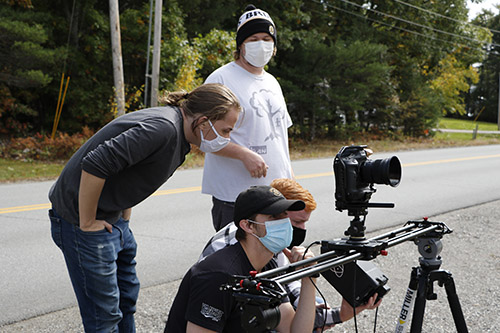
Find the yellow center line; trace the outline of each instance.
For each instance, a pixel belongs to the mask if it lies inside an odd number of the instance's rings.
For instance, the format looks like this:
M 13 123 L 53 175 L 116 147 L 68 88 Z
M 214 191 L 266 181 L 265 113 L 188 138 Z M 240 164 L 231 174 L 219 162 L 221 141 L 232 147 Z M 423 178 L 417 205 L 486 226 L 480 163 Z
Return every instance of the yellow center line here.
M 201 186 L 196 186 L 198 187 L 192 187 L 182 188 L 167 190 L 156 191 L 156 192 L 151 195 L 153 196 L 165 195 L 174 194 L 185 193 L 192 192 L 201 191 Z
M 457 162 L 475 160 L 483 159 L 494 158 L 500 157 L 500 153 L 495 155 L 488 155 L 480 156 L 468 157 L 451 159 L 439 160 L 432 161 L 418 162 L 413 163 L 403 164 L 404 167 L 419 166 L 423 165 L 438 164 Z
M 425 165 L 440 164 L 457 162 L 475 160 L 492 158 L 496 158 L 500 157 L 500 154 L 496 154 L 494 155 L 489 155 L 469 157 L 449 159 L 419 162 L 403 164 L 402 166 L 405 167 L 421 166 Z M 31 205 L 0 208 L 0 214 L 3 214 L 20 212 L 36 210 L 48 209 L 51 207 L 50 203 L 45 203 L 43 204 L 37 204 Z M 153 196 L 158 196 L 194 192 L 201 191 L 201 186 L 196 186 L 194 187 L 189 187 L 157 191 L 151 195 Z M 322 177 L 329 176 L 333 176 L 333 172 L 322 172 L 324 173 L 319 173 L 302 175 L 296 176 L 296 179 L 306 179 Z
M 37 210 L 44 209 L 48 209 L 51 207 L 50 203 L 47 203 L 43 204 L 39 204 L 23 206 L 10 207 L 4 208 L 0 208 L 0 214 L 12 213 L 26 211 Z
M 315 174 L 301 175 L 294 177 L 297 179 L 305 179 L 321 177 L 326 176 L 331 176 L 333 175 L 333 171 L 331 172 L 317 173 Z

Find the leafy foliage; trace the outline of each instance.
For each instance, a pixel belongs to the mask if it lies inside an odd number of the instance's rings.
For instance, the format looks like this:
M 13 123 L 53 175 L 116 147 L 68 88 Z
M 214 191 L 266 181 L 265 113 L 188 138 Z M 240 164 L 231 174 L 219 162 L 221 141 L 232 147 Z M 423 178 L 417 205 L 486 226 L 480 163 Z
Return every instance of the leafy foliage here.
M 253 4 L 269 13 L 278 28 L 278 52 L 266 69 L 277 77 L 282 85 L 289 110 L 294 121 L 291 136 L 310 140 L 323 137 L 348 138 L 361 131 L 396 136 L 400 133 L 417 136 L 427 136 L 441 114 L 462 114 L 485 107 L 483 119 L 493 120 L 498 102 L 498 48 L 500 37 L 478 27 L 460 23 L 467 20 L 467 9 L 463 1 L 411 1 L 412 6 L 399 1 L 385 0 L 318 1 L 312 0 L 267 1 L 257 0 Z M 72 2 L 56 0 L 0 1 L 0 135 L 4 137 L 26 136 L 37 132 L 44 133 L 51 130 L 60 90 L 62 74 L 71 78 L 64 104 L 59 129 L 69 135 L 80 132 L 84 123 L 94 131 L 112 119 L 115 114 L 108 3 L 94 0 Z M 235 45 L 236 23 L 248 2 L 237 0 L 208 1 L 194 0 L 164 2 L 162 17 L 162 36 L 160 68 L 160 91 L 190 90 L 201 84 L 212 71 L 231 60 Z M 148 56 L 152 50 L 147 44 L 150 19 L 150 1 L 122 0 L 120 4 L 120 17 L 127 111 L 143 108 Z M 476 19 L 475 23 L 500 30 L 500 18 L 486 13 Z M 480 62 L 480 79 L 474 92 L 468 96 L 469 85 L 475 85 L 478 77 L 471 65 Z M 483 47 L 493 41 L 489 49 Z
M 370 101 L 379 90 L 389 90 L 390 67 L 383 61 L 385 49 L 383 46 L 360 41 L 356 41 L 350 44 L 340 40 L 330 47 L 313 38 L 309 38 L 297 42 L 293 53 L 287 55 L 292 58 L 286 63 L 303 63 L 302 67 L 282 65 L 280 75 L 289 79 L 282 79 L 284 88 L 288 93 L 288 99 L 291 113 L 297 118 L 296 123 L 307 124 L 302 130 L 306 136 L 312 139 L 317 135 L 321 136 L 327 134 L 334 137 L 339 128 L 347 124 L 353 129 L 359 128 L 361 114 L 370 109 Z M 392 97 L 389 91 L 385 98 Z M 390 104 L 388 100 L 382 104 Z M 300 110 L 309 110 L 305 112 Z
M 479 120 L 493 122 L 497 122 L 498 116 L 499 95 L 500 65 L 500 33 L 495 33 L 492 37 L 492 43 L 489 48 L 487 58 L 481 62 L 479 67 L 480 75 L 479 81 L 476 86 L 472 87 L 471 97 L 469 101 L 469 112 L 475 115 L 479 115 Z M 474 22 L 497 31 L 500 29 L 500 15 L 494 16 L 490 13 L 486 12 L 476 18 Z
M 443 114 L 455 114 L 464 115 L 466 112 L 464 102 L 464 93 L 468 92 L 470 85 L 478 82 L 479 76 L 476 70 L 471 65 L 469 68 L 465 68 L 463 64 L 459 63 L 453 54 L 449 54 L 446 58 L 442 59 L 439 64 L 435 69 L 435 78 L 431 81 L 430 85 L 433 91 L 438 94 L 443 102 Z
M 63 160 L 68 160 L 80 147 L 83 143 L 95 133 L 84 125 L 81 133 L 70 135 L 61 133 L 53 139 L 48 136 L 37 133 L 33 136 L 21 138 L 15 138 L 10 140 L 6 143 L 0 145 L 0 157 L 4 158 L 24 160 L 40 160 L 44 161 Z
M 0 103 L 2 107 L 0 111 L 0 134 L 19 135 L 26 135 L 33 129 L 34 125 L 32 119 L 39 115 L 38 110 L 34 107 L 39 93 L 53 81 L 49 73 L 58 59 L 58 49 L 52 49 L 45 46 L 48 39 L 48 32 L 44 26 L 35 22 L 30 22 L 26 16 L 16 15 L 16 11 L 10 7 L 0 5 L 0 57 L 1 61 L 0 80 Z

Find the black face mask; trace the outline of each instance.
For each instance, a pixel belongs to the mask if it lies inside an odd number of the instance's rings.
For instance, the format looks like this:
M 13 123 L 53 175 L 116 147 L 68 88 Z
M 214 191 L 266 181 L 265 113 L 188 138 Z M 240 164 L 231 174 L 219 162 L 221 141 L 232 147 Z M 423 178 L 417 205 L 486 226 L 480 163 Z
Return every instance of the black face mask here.
M 292 249 L 292 247 L 301 245 L 305 239 L 306 233 L 306 229 L 303 229 L 292 226 L 293 230 L 293 235 L 291 244 L 288 247 L 288 249 Z

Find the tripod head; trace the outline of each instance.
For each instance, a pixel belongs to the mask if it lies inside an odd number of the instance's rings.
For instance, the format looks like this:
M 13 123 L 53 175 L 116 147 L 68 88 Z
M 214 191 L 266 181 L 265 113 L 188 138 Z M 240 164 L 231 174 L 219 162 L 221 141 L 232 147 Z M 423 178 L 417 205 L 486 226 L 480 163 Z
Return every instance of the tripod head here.
M 429 270 L 435 270 L 440 268 L 442 262 L 440 254 L 442 250 L 443 246 L 441 240 L 444 234 L 450 233 L 453 231 L 445 225 L 442 227 L 444 228 L 437 231 L 430 232 L 424 236 L 418 238 L 413 241 L 418 246 L 418 250 L 421 255 L 419 259 L 420 266 L 424 269 Z M 424 221 L 428 223 L 427 218 L 424 218 Z

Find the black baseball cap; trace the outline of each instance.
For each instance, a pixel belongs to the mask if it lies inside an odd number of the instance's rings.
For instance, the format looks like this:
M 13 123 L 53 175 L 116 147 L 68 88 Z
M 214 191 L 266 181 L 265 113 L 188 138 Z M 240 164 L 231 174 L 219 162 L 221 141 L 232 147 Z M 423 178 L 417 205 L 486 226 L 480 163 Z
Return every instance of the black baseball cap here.
M 247 219 L 256 214 L 261 214 L 276 215 L 286 211 L 299 211 L 305 209 L 305 203 L 300 200 L 288 200 L 276 189 L 270 186 L 251 186 L 249 189 L 245 190 L 239 194 L 235 202 L 234 215 L 234 221 L 235 225 L 239 226 L 239 222 L 243 219 Z

